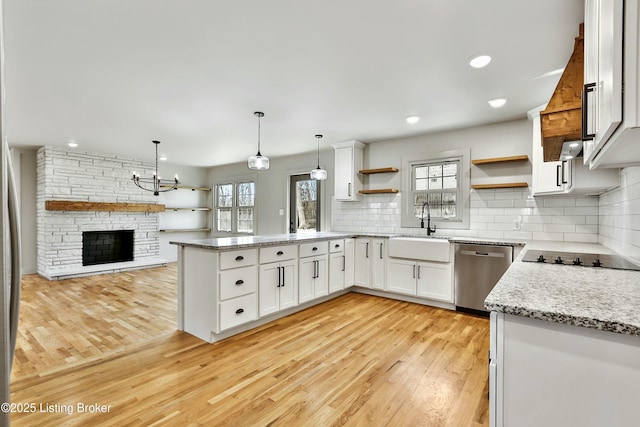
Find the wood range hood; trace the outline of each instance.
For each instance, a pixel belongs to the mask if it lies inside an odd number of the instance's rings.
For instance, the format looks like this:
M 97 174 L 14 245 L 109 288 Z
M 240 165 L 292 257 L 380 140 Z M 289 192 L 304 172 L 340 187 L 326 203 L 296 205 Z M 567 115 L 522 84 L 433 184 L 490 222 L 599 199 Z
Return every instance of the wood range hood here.
M 580 24 L 578 37 L 575 38 L 573 52 L 546 108 L 540 113 L 543 154 L 544 161 L 559 161 L 563 143 L 571 141 L 580 141 L 582 137 L 582 92 L 584 76 L 584 26 Z

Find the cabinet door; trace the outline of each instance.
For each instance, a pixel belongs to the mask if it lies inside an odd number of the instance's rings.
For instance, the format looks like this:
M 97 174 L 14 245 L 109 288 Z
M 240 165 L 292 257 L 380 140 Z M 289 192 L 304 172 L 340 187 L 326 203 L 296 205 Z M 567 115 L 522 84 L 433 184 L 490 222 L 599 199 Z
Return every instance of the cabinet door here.
M 598 32 L 598 78 L 596 87 L 598 108 L 597 117 L 597 124 L 595 141 L 596 149 L 607 140 L 622 121 L 622 63 L 623 5 L 622 1 L 601 0 L 599 7 Z
M 314 297 L 316 298 L 328 295 L 329 292 L 328 287 L 329 283 L 328 276 L 328 259 L 326 255 L 321 257 L 316 257 L 316 277 L 314 281 Z
M 451 263 L 418 263 L 417 268 L 417 296 L 448 302 L 453 302 L 453 279 Z
M 261 317 L 276 312 L 280 309 L 279 302 L 280 284 L 282 272 L 278 263 L 260 265 L 259 274 L 259 314 Z
M 329 263 L 329 292 L 335 292 L 344 289 L 345 285 L 345 266 L 346 256 L 341 253 L 335 253 L 331 255 Z
M 349 147 L 335 148 L 335 180 L 334 195 L 336 200 L 353 200 L 353 184 L 352 180 L 353 172 L 353 148 Z
M 544 162 L 543 151 L 541 140 L 540 118 L 539 113 L 532 116 L 533 124 L 532 170 L 532 192 L 534 196 L 538 195 L 561 194 L 566 193 L 570 185 L 570 164 L 566 161 Z
M 281 310 L 298 305 L 298 268 L 297 270 L 298 264 L 296 260 L 279 263 L 282 267 L 282 280 L 281 285 L 279 288 L 279 309 Z
M 345 249 L 344 254 L 345 258 L 344 271 L 344 288 L 350 287 L 354 285 L 354 279 L 355 257 L 355 239 L 351 238 L 345 240 Z
M 314 291 L 315 269 L 316 269 L 314 256 L 300 259 L 299 264 L 299 276 L 298 287 L 299 291 L 298 293 L 299 303 L 303 303 L 312 300 L 314 297 Z
M 370 239 L 362 239 L 358 238 L 355 242 L 355 254 L 354 277 L 354 285 L 364 287 L 370 288 L 371 254 L 371 243 Z
M 371 246 L 373 250 L 371 255 L 372 257 L 372 275 L 371 286 L 375 289 L 385 289 L 386 281 L 386 239 L 372 239 Z
M 416 295 L 417 266 L 415 261 L 402 260 L 391 258 L 387 262 L 388 274 L 387 290 L 393 292 L 411 295 Z

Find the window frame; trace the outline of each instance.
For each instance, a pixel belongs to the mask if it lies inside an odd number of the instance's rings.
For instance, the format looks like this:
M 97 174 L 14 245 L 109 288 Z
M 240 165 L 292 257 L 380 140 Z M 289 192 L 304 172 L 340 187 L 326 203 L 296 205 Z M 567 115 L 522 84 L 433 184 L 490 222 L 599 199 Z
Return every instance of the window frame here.
M 256 215 L 257 179 L 253 176 L 243 176 L 219 181 L 214 184 L 214 192 L 212 204 L 214 213 L 213 218 L 213 229 L 216 234 L 235 235 L 255 235 L 257 226 Z M 238 231 L 238 214 L 241 209 L 252 209 L 252 232 Z M 238 189 L 241 184 L 246 184 L 253 183 L 253 205 L 239 206 L 239 193 Z M 221 207 L 218 205 L 219 197 L 218 192 L 219 186 L 232 185 L 232 198 L 231 207 Z M 229 209 L 231 213 L 231 230 L 219 230 L 219 209 Z
M 440 152 L 426 153 L 419 153 L 408 156 L 403 156 L 403 195 L 401 215 L 401 226 L 408 228 L 420 228 L 420 219 L 414 215 L 415 209 L 414 203 L 415 194 L 444 193 L 456 192 L 456 218 L 431 217 L 431 226 L 436 225 L 438 229 L 469 229 L 470 217 L 469 199 L 470 161 L 470 150 L 449 150 Z M 457 188 L 428 190 L 415 190 L 414 170 L 416 166 L 445 164 L 456 161 L 458 165 L 457 178 Z M 425 214 L 425 228 L 426 224 L 426 212 Z

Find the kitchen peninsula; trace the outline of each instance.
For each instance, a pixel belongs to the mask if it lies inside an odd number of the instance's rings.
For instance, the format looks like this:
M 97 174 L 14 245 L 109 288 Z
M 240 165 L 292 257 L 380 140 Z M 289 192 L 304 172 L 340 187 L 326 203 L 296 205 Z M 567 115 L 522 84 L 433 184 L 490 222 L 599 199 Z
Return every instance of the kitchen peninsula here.
M 201 239 L 170 243 L 178 245 L 178 316 L 177 327 L 208 342 L 217 341 L 327 300 L 345 292 L 345 273 L 353 262 L 353 235 L 345 233 L 317 232 L 309 233 Z M 298 278 L 299 274 L 309 278 L 300 284 Z M 329 273 L 333 277 L 330 284 Z

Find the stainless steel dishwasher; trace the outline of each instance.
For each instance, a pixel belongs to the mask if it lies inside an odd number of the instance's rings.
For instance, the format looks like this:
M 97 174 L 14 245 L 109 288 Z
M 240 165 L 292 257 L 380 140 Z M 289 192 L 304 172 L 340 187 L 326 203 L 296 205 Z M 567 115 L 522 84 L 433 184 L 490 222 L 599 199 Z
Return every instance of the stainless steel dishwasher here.
M 513 246 L 456 244 L 455 249 L 454 267 L 455 273 L 455 301 L 456 309 L 479 314 L 486 314 L 487 312 L 484 308 L 484 300 L 511 264 L 513 259 Z

